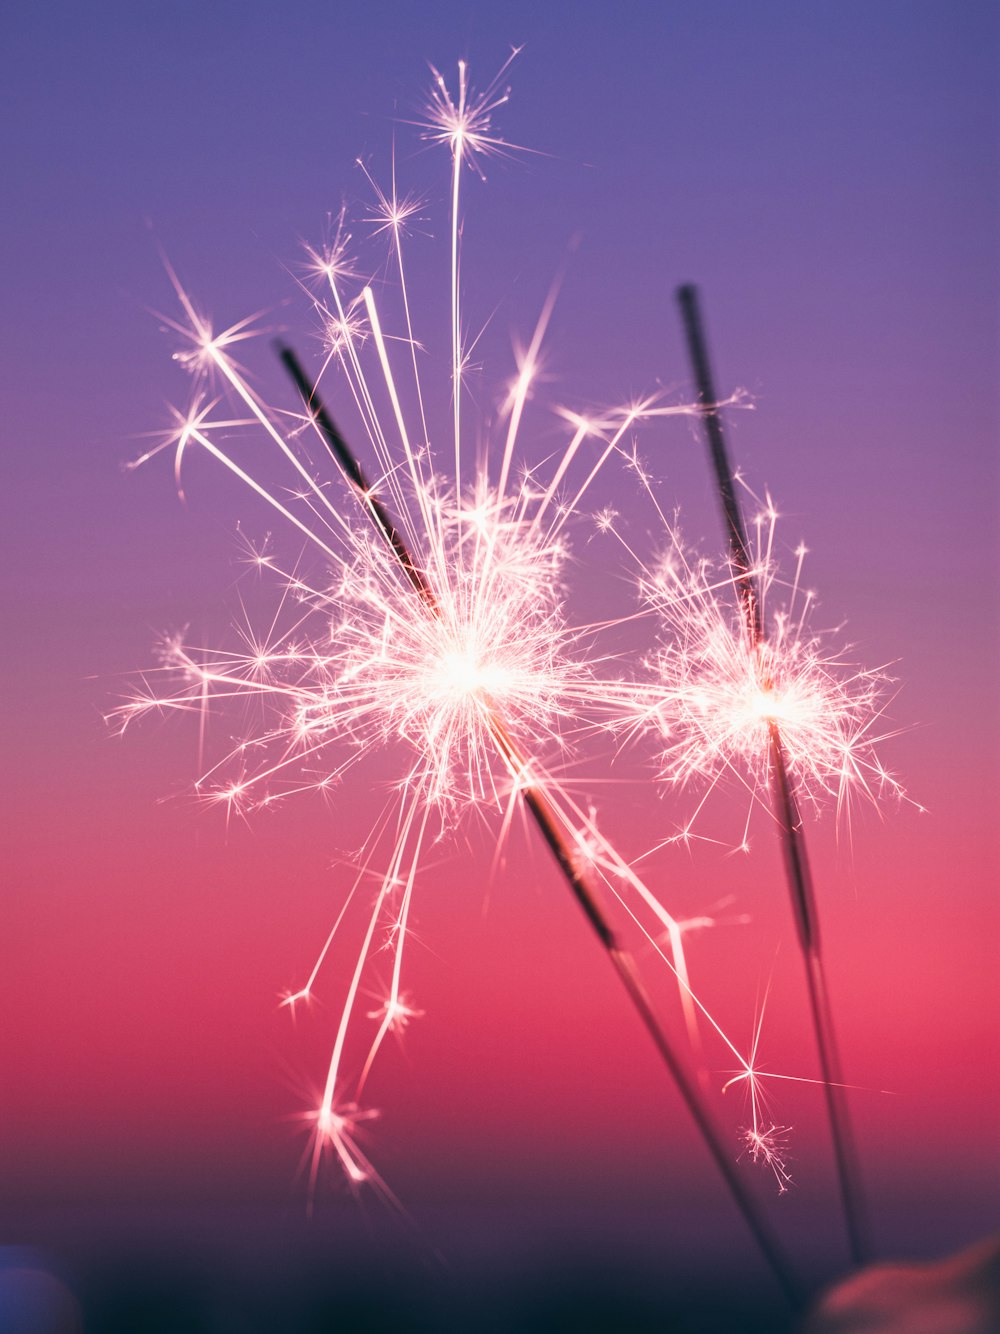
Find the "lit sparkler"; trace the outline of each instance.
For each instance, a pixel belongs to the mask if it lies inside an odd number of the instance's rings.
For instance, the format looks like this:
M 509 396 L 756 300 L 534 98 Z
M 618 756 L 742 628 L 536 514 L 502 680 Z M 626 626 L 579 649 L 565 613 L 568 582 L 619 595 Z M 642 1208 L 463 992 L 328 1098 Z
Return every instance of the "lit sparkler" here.
M 450 230 L 451 382 L 454 479 L 446 485 L 435 470 L 406 282 L 402 238 L 412 202 L 378 192 L 378 228 L 389 235 L 401 301 L 405 383 L 399 380 L 381 302 L 368 284 L 352 299 L 346 234 L 310 260 L 328 292 L 315 304 L 328 334 L 327 365 L 339 367 L 379 471 L 370 479 L 319 401 L 317 390 L 290 349 L 281 354 L 308 408 L 292 421 L 265 405 L 230 350 L 255 331 L 248 319 L 217 335 L 170 271 L 185 321 L 169 322 L 187 341 L 178 359 L 198 377 L 193 406 L 169 434 L 178 467 L 190 446 L 203 448 L 291 524 L 323 561 L 323 577 L 316 580 L 262 552 L 255 559 L 285 583 L 289 626 L 253 640 L 246 653 L 227 653 L 172 639 L 163 646 L 161 666 L 175 682 L 170 692 L 148 691 L 125 706 L 123 720 L 154 707 L 204 711 L 218 700 L 252 702 L 267 713 L 264 727 L 201 777 L 199 791 L 238 810 L 307 788 L 328 789 L 375 744 L 401 740 L 412 756 L 380 829 L 392 844 L 347 990 L 319 1108 L 313 1114 L 312 1181 L 325 1154 L 331 1151 L 352 1183 L 379 1180 L 357 1143 L 360 1095 L 384 1038 L 418 1015 L 402 987 L 404 951 L 418 867 L 429 842 L 464 810 L 495 809 L 505 831 L 519 802 L 531 814 L 651 1035 L 731 1192 L 786 1292 L 794 1288 L 781 1255 L 719 1136 L 702 1097 L 670 1040 L 601 902 L 605 894 L 619 901 L 676 976 L 689 1027 L 700 1017 L 736 1057 L 751 1090 L 757 1128 L 759 1073 L 724 1034 L 689 985 L 681 927 L 558 781 L 544 755 L 558 757 L 609 698 L 632 688 L 597 679 L 584 650 L 590 631 L 570 628 L 563 610 L 568 524 L 600 470 L 639 421 L 692 409 L 661 407 L 652 398 L 595 422 L 567 414 L 573 432 L 546 481 L 518 465 L 521 428 L 553 299 L 546 302 L 508 397 L 499 467 L 486 465 L 465 485 L 461 402 L 468 356 L 461 316 L 461 168 L 506 147 L 491 126 L 492 111 L 506 98 L 498 80 L 480 97 L 471 92 L 463 64 L 455 100 L 439 75 L 424 132 L 449 147 L 452 163 Z M 353 1095 L 344 1069 L 347 1036 L 380 928 L 388 931 L 393 976 Z M 249 423 L 266 434 L 291 472 L 286 494 L 264 485 L 243 466 L 226 433 Z M 309 428 L 335 457 L 359 504 L 363 522 L 344 514 L 308 459 Z M 214 421 L 202 387 L 208 377 L 221 384 L 248 416 Z M 343 917 L 341 913 L 305 986 L 285 1003 L 307 1000 Z M 564 499 L 571 472 L 595 441 L 599 452 Z M 380 834 L 368 844 L 360 875 L 373 871 Z M 403 404 L 411 399 L 419 411 L 412 423 Z
M 702 328 L 696 288 L 685 285 L 678 293 L 729 544 L 731 576 L 738 593 L 740 623 L 737 634 L 740 661 L 735 709 L 731 698 L 733 678 L 728 672 L 720 682 L 723 700 L 696 701 L 695 714 L 711 713 L 713 703 L 723 703 L 712 729 L 735 730 L 745 754 L 748 741 L 756 741 L 768 772 L 772 813 L 781 835 L 788 886 L 803 960 L 849 1245 L 854 1263 L 861 1264 L 867 1251 L 861 1183 L 850 1120 L 846 1106 L 820 945 L 818 916 L 796 789 L 802 783 L 836 784 L 839 801 L 859 781 L 865 788 L 864 768 L 877 775 L 880 785 L 890 781 L 871 756 L 868 721 L 874 715 L 870 678 L 859 698 L 833 676 L 811 641 L 779 618 L 776 636 L 770 639 L 760 587 L 759 565 L 752 560 L 727 451 Z M 770 1163 L 776 1141 L 773 1127 L 764 1139 L 757 1134 L 750 1144 L 751 1153 Z M 770 537 L 764 572 L 770 565 Z

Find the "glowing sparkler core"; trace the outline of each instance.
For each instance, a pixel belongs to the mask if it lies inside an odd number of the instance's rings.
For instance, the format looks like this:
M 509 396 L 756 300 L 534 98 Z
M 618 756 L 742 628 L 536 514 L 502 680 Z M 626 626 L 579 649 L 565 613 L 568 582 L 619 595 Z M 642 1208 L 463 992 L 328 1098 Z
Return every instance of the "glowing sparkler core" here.
M 398 563 L 365 532 L 354 534 L 361 551 L 329 595 L 320 594 L 314 604 L 331 619 L 331 643 L 314 655 L 307 674 L 299 679 L 296 725 L 303 742 L 341 744 L 347 734 L 360 742 L 405 740 L 416 756 L 408 781 L 427 799 L 446 807 L 459 803 L 496 802 L 507 785 L 497 774 L 498 761 L 492 732 L 495 710 L 559 748 L 576 699 L 582 706 L 593 689 L 585 661 L 578 662 L 567 652 L 578 637 L 567 629 L 560 609 L 563 544 L 550 542 L 530 521 L 500 518 L 505 507 L 495 504 L 488 539 L 482 537 L 482 514 L 438 503 L 435 507 L 435 550 L 429 554 L 429 569 L 447 569 L 447 582 L 432 584 L 434 614 L 409 590 L 400 590 Z
M 886 678 L 881 670 L 858 669 L 830 646 L 831 636 L 809 630 L 815 595 L 800 588 L 805 547 L 796 549 L 794 576 L 788 584 L 781 582 L 773 538 L 778 515 L 768 496 L 754 524 L 756 551 L 749 574 L 759 592 L 759 613 L 770 632 L 766 639 L 753 639 L 738 592 L 746 573 L 690 556 L 675 525 L 668 526 L 669 550 L 655 571 L 641 577 L 643 599 L 661 622 L 661 645 L 650 660 L 653 679 L 635 719 L 654 724 L 662 737 L 661 774 L 665 781 L 683 786 L 696 781 L 711 789 L 726 776 L 734 776 L 750 790 L 753 801 L 768 805 L 771 728 L 777 724 L 790 771 L 802 796 L 817 808 L 829 797 L 845 813 L 857 796 L 874 800 L 902 790 L 878 759 L 875 729 L 884 708 Z

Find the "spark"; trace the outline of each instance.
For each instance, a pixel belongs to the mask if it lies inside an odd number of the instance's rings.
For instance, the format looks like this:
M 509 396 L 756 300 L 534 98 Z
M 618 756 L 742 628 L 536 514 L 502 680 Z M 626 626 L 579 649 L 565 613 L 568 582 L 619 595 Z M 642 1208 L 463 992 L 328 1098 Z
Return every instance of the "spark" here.
M 776 1125 L 768 1116 L 768 1099 L 762 1081 L 767 1075 L 758 1067 L 758 1051 L 770 987 L 769 983 L 759 1010 L 750 1053 L 741 1072 L 730 1079 L 724 1087 L 724 1091 L 738 1084 L 745 1084 L 751 1115 L 750 1124 L 742 1128 L 740 1136 L 745 1151 L 755 1165 L 760 1165 L 771 1171 L 780 1194 L 785 1194 L 793 1182 L 788 1166 L 788 1142 L 792 1127 Z M 813 1082 L 806 1079 L 795 1082 Z
M 420 216 L 425 206 L 424 197 L 412 192 L 402 196 L 397 193 L 395 174 L 395 154 L 393 154 L 391 191 L 387 194 L 372 175 L 364 161 L 359 158 L 357 162 L 375 196 L 375 203 L 372 213 L 361 220 L 373 226 L 372 235 L 376 236 L 382 233 L 391 233 L 395 244 L 405 232 L 410 220 Z
M 790 1128 L 769 1124 L 762 1124 L 746 1128 L 743 1132 L 743 1142 L 754 1164 L 762 1164 L 772 1172 L 780 1194 L 786 1193 L 792 1179 L 787 1167 L 787 1144 Z
M 505 63 L 483 92 L 476 92 L 470 84 L 467 61 L 458 61 L 458 93 L 453 94 L 444 76 L 432 65 L 433 83 L 424 119 L 416 122 L 430 142 L 447 145 L 456 164 L 470 163 L 482 174 L 477 158 L 510 151 L 510 145 L 494 130 L 493 115 L 509 101 L 510 87 L 504 83 L 505 75 L 522 48 L 514 48 Z

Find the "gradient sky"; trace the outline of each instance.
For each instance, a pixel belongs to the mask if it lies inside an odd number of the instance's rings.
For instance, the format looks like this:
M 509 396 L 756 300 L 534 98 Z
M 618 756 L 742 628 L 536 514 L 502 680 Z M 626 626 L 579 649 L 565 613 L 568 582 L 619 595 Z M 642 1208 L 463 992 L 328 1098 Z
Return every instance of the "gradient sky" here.
M 335 854 L 370 809 L 369 793 L 339 795 L 332 812 L 310 801 L 229 829 L 188 798 L 196 760 L 192 731 L 168 722 L 113 740 L 102 719 L 160 631 L 187 623 L 223 641 L 236 614 L 237 524 L 271 526 L 230 484 L 199 460 L 186 509 L 163 460 L 128 475 L 121 468 L 186 390 L 152 310 L 173 312 L 158 245 L 224 324 L 264 307 L 308 350 L 311 327 L 287 271 L 342 203 L 364 216 L 366 189 L 354 159 L 385 178 L 395 123 L 418 116 L 431 62 L 450 75 L 459 56 L 484 80 L 523 42 L 500 123 L 506 138 L 534 149 L 466 182 L 466 310 L 489 321 L 480 355 L 486 404 L 511 369 L 511 338 L 526 333 L 572 239 L 577 238 L 548 341 L 546 398 L 571 405 L 618 402 L 657 385 L 684 390 L 688 383 L 673 290 L 683 280 L 701 284 L 720 388 L 744 385 L 758 406 L 732 423 L 731 446 L 749 480 L 771 486 L 789 543 L 807 542 L 821 625 L 843 625 L 859 656 L 899 680 L 884 757 L 926 811 L 862 811 L 847 840 L 829 816 L 810 832 L 841 1044 L 882 1253 L 935 1254 L 994 1227 L 997 1182 L 997 17 L 990 3 L 322 4 L 191 3 L 15 6 L 3 28 L 6 206 L 3 215 L 7 851 L 2 943 L 4 1065 L 1 1162 L 15 1207 L 6 1240 L 50 1241 L 57 1211 L 70 1205 L 100 1216 L 141 1201 L 150 1209 L 281 1205 L 294 1214 L 300 1144 L 285 1118 L 300 1106 L 301 1079 L 318 1073 L 325 1030 L 294 1031 L 273 1008 L 281 989 L 300 983 L 336 903 Z M 442 863 L 422 900 L 412 988 L 424 1009 L 402 1056 L 389 1049 L 373 1096 L 382 1107 L 377 1159 L 433 1245 L 473 1212 L 484 1236 L 510 1237 L 546 1209 L 570 1211 L 593 1240 L 611 1214 L 630 1220 L 618 1240 L 743 1252 L 749 1246 L 608 970 L 540 849 L 520 840 L 483 907 L 483 839 Z M 808 1070 L 812 1060 L 777 853 L 762 836 L 748 860 L 717 848 L 663 859 L 679 912 L 705 912 L 723 894 L 754 916 L 750 928 L 718 928 L 698 959 L 726 1017 L 749 1030 L 756 990 L 775 968 L 768 1019 L 773 1066 Z M 768 1201 L 806 1265 L 836 1240 L 836 1220 L 819 1101 L 795 1088 L 779 1117 L 796 1122 L 796 1192 Z M 685 514 L 685 530 L 718 545 L 718 521 L 701 446 L 684 425 L 658 428 L 641 439 L 646 459 Z M 441 239 L 448 165 L 396 123 L 401 180 L 428 195 L 429 230 Z M 442 336 L 444 270 L 431 242 L 414 292 Z M 624 842 L 643 840 L 635 804 L 610 796 L 605 810 Z M 255 360 L 267 393 L 287 396 L 265 350 Z M 619 568 L 592 594 L 624 597 Z

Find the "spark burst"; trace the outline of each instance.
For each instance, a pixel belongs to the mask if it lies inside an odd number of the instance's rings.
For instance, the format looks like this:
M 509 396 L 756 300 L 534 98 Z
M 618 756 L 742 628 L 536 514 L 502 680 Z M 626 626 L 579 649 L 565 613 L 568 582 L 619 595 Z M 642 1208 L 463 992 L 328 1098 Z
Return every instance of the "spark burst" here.
M 667 523 L 668 547 L 656 565 L 641 574 L 641 597 L 660 623 L 660 644 L 649 659 L 652 683 L 638 700 L 633 723 L 652 728 L 661 739 L 660 771 L 663 781 L 678 787 L 701 787 L 704 792 L 677 838 L 689 839 L 710 792 L 729 777 L 745 788 L 750 798 L 740 846 L 747 850 L 751 815 L 756 808 L 770 809 L 770 730 L 776 725 L 798 793 L 818 812 L 828 799 L 845 818 L 855 802 L 902 794 L 900 785 L 883 766 L 878 755 L 888 682 L 883 669 L 859 668 L 848 660 L 850 651 L 836 647 L 836 633 L 811 629 L 816 596 L 801 585 L 805 546 L 795 549 L 792 578 L 783 579 L 774 541 L 778 515 L 769 494 L 761 501 L 737 475 L 736 480 L 757 505 L 749 567 L 761 621 L 769 633 L 759 639 L 749 636 L 739 590 L 745 573 L 687 550 L 677 522 Z
M 143 689 L 119 711 L 122 726 L 149 710 L 194 710 L 204 723 L 210 709 L 234 701 L 253 707 L 264 722 L 203 774 L 196 786 L 205 798 L 241 812 L 308 789 L 329 790 L 377 745 L 400 746 L 407 756 L 393 796 L 361 852 L 359 875 L 304 987 L 283 999 L 292 1008 L 310 999 L 358 886 L 374 877 L 377 888 L 348 983 L 322 1094 L 310 1114 L 312 1185 L 326 1155 L 338 1161 L 350 1183 L 384 1186 L 358 1144 L 358 1126 L 372 1115 L 358 1102 L 383 1041 L 421 1014 L 403 988 L 404 956 L 418 871 L 428 847 L 468 813 L 496 815 L 502 840 L 520 803 L 531 813 L 672 1074 L 734 1197 L 786 1291 L 794 1286 L 763 1221 L 734 1171 L 701 1097 L 658 1019 L 632 960 L 607 922 L 602 897 L 618 903 L 675 977 L 689 1033 L 698 1042 L 700 1023 L 735 1057 L 751 1090 L 755 1126 L 780 1185 L 778 1137 L 758 1120 L 759 1071 L 723 1032 L 689 982 L 681 923 L 670 914 L 556 775 L 574 739 L 607 724 L 608 701 L 636 698 L 636 686 L 598 677 L 592 628 L 571 626 L 564 611 L 569 529 L 601 468 L 621 455 L 639 423 L 694 410 L 663 406 L 652 397 L 591 419 L 564 410 L 570 437 L 546 470 L 519 462 L 523 424 L 555 296 L 547 299 L 506 396 L 497 454 L 466 479 L 462 410 L 469 349 L 461 315 L 461 169 L 509 147 L 492 127 L 492 113 L 507 98 L 498 78 L 482 96 L 473 93 L 463 64 L 455 99 L 438 73 L 422 132 L 451 153 L 450 261 L 452 479 L 444 481 L 435 464 L 404 266 L 405 227 L 420 206 L 409 196 L 375 188 L 374 231 L 388 238 L 396 286 L 395 318 L 370 282 L 351 294 L 357 275 L 343 216 L 330 246 L 309 252 L 309 273 L 325 290 L 311 298 L 325 338 L 324 373 L 336 370 L 378 472 L 370 479 L 329 418 L 291 350 L 282 354 L 306 404 L 306 414 L 277 413 L 261 399 L 231 350 L 263 329 L 251 318 L 217 334 L 167 265 L 184 318 L 165 322 L 185 340 L 176 360 L 196 377 L 191 408 L 141 461 L 172 447 L 178 476 L 187 450 L 202 448 L 283 518 L 322 562 L 318 578 L 261 550 L 253 559 L 284 587 L 280 611 L 264 634 L 248 630 L 239 653 L 193 645 L 178 635 L 162 644 L 159 667 L 171 686 Z M 358 1022 L 363 975 L 386 937 L 393 980 L 378 1006 L 363 1016 L 377 1024 L 362 1061 L 347 1054 L 348 1033 Z M 244 467 L 231 434 L 249 427 L 265 434 L 288 473 L 281 485 L 266 485 Z M 333 453 L 358 503 L 347 515 L 311 460 L 308 444 L 318 441 Z M 236 402 L 244 416 L 214 418 L 209 382 Z

